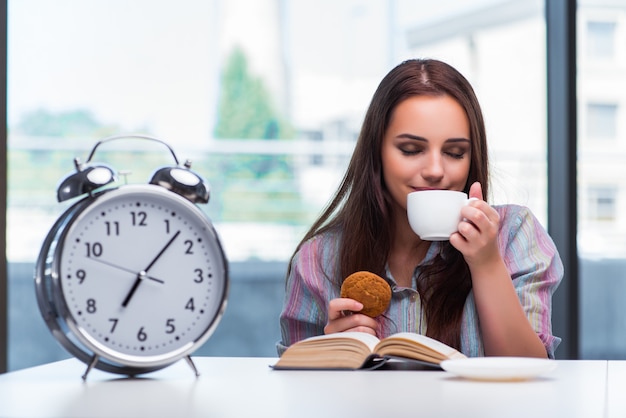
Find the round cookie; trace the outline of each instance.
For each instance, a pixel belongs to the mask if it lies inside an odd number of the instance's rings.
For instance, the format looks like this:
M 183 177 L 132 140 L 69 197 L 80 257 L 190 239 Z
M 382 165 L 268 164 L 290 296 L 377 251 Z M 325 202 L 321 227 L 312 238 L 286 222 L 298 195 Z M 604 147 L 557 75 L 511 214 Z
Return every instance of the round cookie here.
M 344 281 L 341 288 L 340 296 L 343 298 L 350 298 L 361 302 L 364 306 L 360 313 L 364 314 L 371 317 L 376 317 L 385 311 L 389 304 L 391 297 L 391 289 L 388 283 L 381 277 L 373 273 L 366 271 L 361 271 L 350 274 Z

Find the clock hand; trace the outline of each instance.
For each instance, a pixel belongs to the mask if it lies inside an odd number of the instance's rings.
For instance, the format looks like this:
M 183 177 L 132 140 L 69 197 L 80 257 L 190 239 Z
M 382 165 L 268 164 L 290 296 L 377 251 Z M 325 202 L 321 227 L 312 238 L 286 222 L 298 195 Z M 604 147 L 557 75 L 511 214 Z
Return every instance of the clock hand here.
M 149 264 L 146 269 L 138 273 L 135 281 L 132 287 L 126 297 L 122 303 L 122 307 L 126 307 L 132 297 L 137 289 L 139 285 L 146 276 L 148 271 L 156 262 L 173 242 L 177 238 L 180 233 L 179 229 L 172 237 L 155 257 Z
M 131 289 L 122 303 L 122 307 L 126 307 L 139 285 L 145 276 L 145 271 L 144 273 L 143 271 L 138 274 L 136 279 Z
M 179 229 L 172 237 L 162 249 L 145 269 L 144 272 L 148 272 L 149 270 L 163 254 L 167 249 L 179 235 L 181 231 Z
M 133 274 L 137 274 L 136 271 L 127 268 L 101 259 L 92 257 L 87 257 L 90 259 L 101 263 Z M 164 281 L 160 279 L 151 276 L 145 275 L 145 278 L 149 279 L 162 284 L 164 283 Z

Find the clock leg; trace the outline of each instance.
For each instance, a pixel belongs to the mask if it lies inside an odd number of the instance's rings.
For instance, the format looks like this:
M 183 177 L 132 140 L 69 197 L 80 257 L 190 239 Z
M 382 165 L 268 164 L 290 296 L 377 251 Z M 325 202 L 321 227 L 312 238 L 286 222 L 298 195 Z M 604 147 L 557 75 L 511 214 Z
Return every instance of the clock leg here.
M 197 377 L 200 375 L 195 365 L 192 360 L 190 355 L 189 355 L 184 358 L 192 369 L 196 377 Z
M 85 372 L 82 376 L 82 380 L 85 382 L 88 374 L 99 360 L 99 356 L 95 355 L 92 358 L 90 363 L 89 363 Z

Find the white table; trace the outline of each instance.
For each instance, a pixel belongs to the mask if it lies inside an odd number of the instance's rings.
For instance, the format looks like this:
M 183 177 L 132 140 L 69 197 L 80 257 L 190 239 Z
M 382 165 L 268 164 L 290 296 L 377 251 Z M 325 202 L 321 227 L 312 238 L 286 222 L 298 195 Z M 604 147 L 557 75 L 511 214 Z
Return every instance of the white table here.
M 607 375 L 607 416 L 612 417 L 626 417 L 626 361 L 609 361 L 609 365 Z
M 186 363 L 181 361 L 165 369 L 134 379 L 95 370 L 91 371 L 84 383 L 81 378 L 86 366 L 77 360 L 71 359 L 0 375 L 0 417 L 253 417 L 410 417 L 590 417 L 625 416 L 626 362 L 588 361 L 559 361 L 558 367 L 544 377 L 522 382 L 484 382 L 464 380 L 442 371 L 275 371 L 269 368 L 276 358 L 237 358 L 193 357 L 201 376 L 196 378 Z

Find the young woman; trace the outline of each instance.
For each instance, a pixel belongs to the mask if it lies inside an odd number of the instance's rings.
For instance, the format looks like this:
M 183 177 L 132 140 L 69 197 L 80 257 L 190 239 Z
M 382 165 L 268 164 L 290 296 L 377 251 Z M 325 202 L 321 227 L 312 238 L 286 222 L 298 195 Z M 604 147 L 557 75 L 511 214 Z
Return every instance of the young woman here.
M 279 355 L 288 346 L 304 338 L 325 333 L 352 331 L 368 332 L 381 338 L 403 331 L 425 334 L 454 347 L 469 356 L 511 356 L 552 357 L 560 339 L 551 334 L 551 298 L 563 275 L 563 267 L 553 241 L 528 208 L 515 205 L 491 206 L 487 203 L 489 179 L 487 141 L 481 109 L 471 85 L 460 73 L 447 64 L 436 60 L 409 60 L 398 65 L 382 80 L 371 101 L 349 166 L 341 184 L 330 204 L 304 237 L 292 257 L 288 271 L 284 304 L 280 319 L 282 339 L 277 345 Z M 422 189 L 444 189 L 464 191 L 476 199 L 462 210 L 463 220 L 449 241 L 433 242 L 421 240 L 409 226 L 406 209 L 407 194 Z M 339 297 L 342 280 L 351 273 L 365 270 L 375 273 L 386 279 L 392 288 L 392 301 L 384 315 L 373 318 L 357 313 L 363 306 L 355 300 Z

